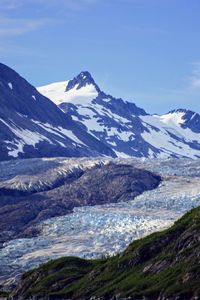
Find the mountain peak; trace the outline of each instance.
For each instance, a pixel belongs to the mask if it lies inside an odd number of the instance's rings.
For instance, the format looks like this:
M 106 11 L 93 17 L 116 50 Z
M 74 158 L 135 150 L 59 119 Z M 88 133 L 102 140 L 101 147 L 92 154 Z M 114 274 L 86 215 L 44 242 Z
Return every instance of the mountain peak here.
M 180 109 L 175 109 L 168 112 L 169 113 L 189 113 L 187 112 L 192 113 L 196 113 L 193 111 L 188 109 L 182 108 L 178 108 Z
M 174 109 L 176 110 L 172 110 L 168 112 L 168 114 L 179 113 L 181 113 L 183 115 L 183 119 L 187 121 L 195 119 L 200 118 L 200 115 L 197 113 L 191 110 L 187 109 Z
M 92 85 L 96 88 L 97 92 L 100 92 L 100 88 L 98 87 L 90 73 L 87 71 L 83 71 L 71 80 L 68 83 L 66 88 L 66 92 L 76 87 L 77 90 L 83 88 L 81 87 L 85 87 L 87 85 Z
M 93 81 L 92 75 L 87 71 L 81 71 L 79 75 L 76 77 L 82 77 L 84 79 L 88 79 Z

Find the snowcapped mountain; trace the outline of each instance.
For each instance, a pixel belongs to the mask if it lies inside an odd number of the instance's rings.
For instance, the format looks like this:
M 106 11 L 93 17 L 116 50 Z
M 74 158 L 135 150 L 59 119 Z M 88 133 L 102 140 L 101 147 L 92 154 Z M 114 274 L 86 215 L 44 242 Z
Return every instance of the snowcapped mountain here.
M 108 146 L 120 157 L 128 157 L 132 156 L 139 157 L 163 157 L 186 157 L 195 158 L 200 157 L 200 115 L 191 111 L 181 109 L 171 111 L 163 115 L 152 115 L 148 114 L 142 109 L 136 106 L 134 103 L 126 101 L 120 98 L 115 98 L 103 92 L 95 82 L 89 72 L 81 72 L 79 75 L 71 80 L 51 84 L 44 86 L 38 88 L 38 91 L 50 99 L 59 106 L 61 110 L 65 112 L 67 116 L 72 118 L 76 123 L 81 125 L 86 131 Z
M 39 157 L 72 156 L 80 157 L 81 156 L 98 156 L 102 155 L 111 156 L 115 156 L 115 154 L 108 146 L 103 144 L 93 136 L 88 133 L 80 124 L 72 120 L 70 116 L 65 114 L 51 101 L 42 95 L 24 79 L 13 70 L 0 63 L 0 160 L 5 160 L 21 157 Z

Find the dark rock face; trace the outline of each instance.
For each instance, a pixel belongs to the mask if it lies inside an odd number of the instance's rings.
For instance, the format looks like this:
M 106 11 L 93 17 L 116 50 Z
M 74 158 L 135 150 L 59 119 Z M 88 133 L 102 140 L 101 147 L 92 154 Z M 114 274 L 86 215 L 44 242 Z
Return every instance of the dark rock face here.
M 114 257 L 97 260 L 85 260 L 77 258 L 66 257 L 51 261 L 34 270 L 24 274 L 21 282 L 12 294 L 15 299 L 32 299 L 31 296 L 35 299 L 98 299 L 105 300 L 109 299 L 152 300 L 174 300 L 179 299 L 184 300 L 200 298 L 200 288 L 199 284 L 200 268 L 199 252 L 200 250 L 200 228 L 199 224 L 200 218 L 200 207 L 192 210 L 175 223 L 171 228 L 159 233 L 156 233 L 134 242 L 120 255 Z
M 144 170 L 140 170 L 128 165 L 116 165 L 111 163 L 107 165 L 97 166 L 84 171 L 77 169 L 60 181 L 57 180 L 50 186 L 45 187 L 45 191 L 37 192 L 35 188 L 28 190 L 22 191 L 14 189 L 0 190 L 0 212 L 1 242 L 16 237 L 33 236 L 37 231 L 34 226 L 39 222 L 49 218 L 66 214 L 72 211 L 73 207 L 80 206 L 102 204 L 115 202 L 132 200 L 136 196 L 147 190 L 156 188 L 161 181 L 161 177 Z
M 46 123 L 44 122 L 50 123 L 56 126 L 60 124 L 64 124 L 65 120 L 66 120 L 63 114 L 60 114 L 60 112 L 52 102 L 51 102 L 45 97 L 39 94 L 39 92 L 24 79 L 18 74 L 13 70 L 6 66 L 0 63 L 0 74 L 1 102 L 1 110 L 7 108 L 7 109 L 27 116 L 27 118 L 37 120 Z M 36 100 L 32 97 L 35 96 Z
M 126 165 L 116 165 L 111 163 L 111 164 L 96 168 L 90 170 L 81 176 L 77 181 L 73 181 L 67 191 L 64 186 L 60 187 L 59 191 L 52 190 L 49 195 L 53 195 L 55 191 L 55 193 L 64 193 L 64 197 L 60 196 L 60 201 L 62 201 L 62 198 L 71 199 L 77 203 L 81 205 L 93 205 L 98 204 L 113 203 L 121 201 L 127 201 L 133 198 L 143 192 L 143 191 L 152 189 L 156 187 L 160 181 L 160 177 L 153 174 L 147 171 L 136 169 L 134 167 Z
M 197 113 L 193 112 L 189 110 L 188 110 L 185 115 L 184 120 L 185 118 L 185 124 L 184 122 L 183 128 L 190 128 L 193 132 L 200 133 L 200 115 Z
M 94 85 L 97 91 L 100 92 L 100 90 L 96 83 L 95 82 L 91 75 L 88 71 L 84 71 L 79 74 L 79 75 L 75 77 L 71 80 L 68 83 L 66 88 L 66 92 L 72 89 L 76 86 L 76 89 L 79 89 L 86 86 L 86 85 L 90 84 Z
M 106 155 L 116 157 L 115 153 L 106 145 L 102 144 L 99 140 L 92 136 L 82 127 L 65 114 L 52 102 L 41 94 L 30 84 L 13 70 L 0 63 L 0 153 L 0 160 L 6 160 L 19 157 L 23 158 L 42 157 L 69 156 L 67 157 L 93 156 Z

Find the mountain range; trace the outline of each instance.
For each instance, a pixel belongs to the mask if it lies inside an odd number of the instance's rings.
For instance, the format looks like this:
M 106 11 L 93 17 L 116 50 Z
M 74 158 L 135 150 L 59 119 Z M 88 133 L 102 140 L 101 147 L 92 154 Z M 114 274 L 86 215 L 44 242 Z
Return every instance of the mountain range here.
M 102 91 L 89 72 L 82 72 L 71 80 L 49 84 L 41 87 L 35 88 L 13 70 L 5 65 L 0 64 L 0 91 L 1 95 L 0 118 L 0 160 L 7 160 L 19 158 L 50 157 L 62 156 L 73 157 L 95 157 L 99 156 L 116 157 L 141 157 L 156 158 L 179 157 L 200 158 L 200 114 L 184 109 L 173 110 L 163 115 L 149 114 L 143 109 L 138 107 L 132 102 L 111 96 Z
M 67 115 L 72 117 L 73 120 L 82 125 L 85 130 L 92 135 L 108 146 L 115 152 L 117 156 L 124 157 L 134 156 L 135 157 L 147 157 L 152 158 L 157 157 L 161 158 L 168 157 L 186 157 L 195 158 L 200 156 L 200 115 L 192 111 L 183 109 L 173 110 L 163 115 L 151 115 L 145 112 L 144 109 L 137 107 L 134 103 L 126 101 L 120 98 L 116 98 L 103 92 L 96 83 L 89 72 L 81 72 L 78 76 L 68 81 L 55 83 L 37 88 L 43 94 L 50 99 L 62 109 Z

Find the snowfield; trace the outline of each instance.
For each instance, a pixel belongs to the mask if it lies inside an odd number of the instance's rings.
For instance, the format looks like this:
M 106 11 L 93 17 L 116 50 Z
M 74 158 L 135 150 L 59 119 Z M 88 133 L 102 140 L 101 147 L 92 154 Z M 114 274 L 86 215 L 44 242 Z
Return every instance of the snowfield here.
M 199 154 L 199 150 L 194 148 L 193 150 L 188 143 L 191 143 L 195 141 L 200 144 L 200 134 L 194 132 L 190 129 L 181 127 L 182 124 L 184 124 L 184 112 L 174 112 L 163 115 L 143 116 L 140 117 L 146 126 L 148 131 L 142 132 L 142 137 L 150 144 L 156 148 L 161 149 L 164 153 L 161 154 L 161 157 L 166 157 L 170 154 L 175 153 L 182 156 L 184 153 L 185 157 L 197 158 Z M 174 140 L 174 136 L 176 136 L 178 140 Z
M 92 84 L 89 84 L 81 89 L 77 89 L 77 85 L 72 89 L 66 93 L 65 91 L 67 85 L 69 81 L 65 81 L 61 82 L 58 82 L 54 83 L 44 86 L 38 88 L 38 91 L 45 96 L 51 100 L 55 102 L 55 104 L 59 105 L 63 102 L 73 102 L 73 104 L 77 104 L 82 103 L 86 104 L 90 103 L 90 101 L 97 97 L 98 93 L 95 88 Z

